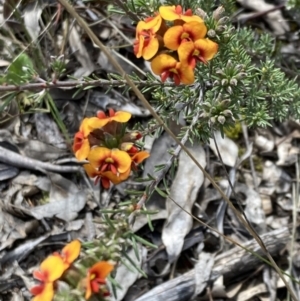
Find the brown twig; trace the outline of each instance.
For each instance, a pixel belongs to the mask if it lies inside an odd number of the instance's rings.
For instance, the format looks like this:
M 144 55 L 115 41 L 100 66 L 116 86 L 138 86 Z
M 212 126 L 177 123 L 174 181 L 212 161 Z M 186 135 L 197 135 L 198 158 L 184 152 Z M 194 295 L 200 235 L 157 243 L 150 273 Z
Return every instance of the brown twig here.
M 120 87 L 128 85 L 126 80 L 110 80 L 98 79 L 96 80 L 79 80 L 65 81 L 47 82 L 29 83 L 21 85 L 0 85 L 0 92 L 4 92 L 23 91 L 27 90 L 30 91 L 40 91 L 45 89 L 62 88 L 60 89 L 73 88 L 79 88 L 94 87 L 101 86 L 99 87 L 110 86 L 116 86 Z M 151 83 L 147 81 L 132 81 L 137 86 L 159 86 L 163 84 L 160 82 L 153 82 Z M 168 83 L 164 86 L 174 86 L 174 83 Z

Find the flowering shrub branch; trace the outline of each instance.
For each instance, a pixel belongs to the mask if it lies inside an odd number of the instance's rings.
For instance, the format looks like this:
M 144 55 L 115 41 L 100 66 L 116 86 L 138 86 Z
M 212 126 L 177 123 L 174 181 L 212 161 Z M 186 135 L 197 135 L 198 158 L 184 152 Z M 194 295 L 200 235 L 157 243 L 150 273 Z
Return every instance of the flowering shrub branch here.
M 107 277 L 121 260 L 122 252 L 132 246 L 137 239 L 130 229 L 131 217 L 137 213 L 148 214 L 144 207 L 146 200 L 171 166 L 174 159 L 179 153 L 187 139 L 207 141 L 215 130 L 222 130 L 234 126 L 236 121 L 245 120 L 250 126 L 267 126 L 271 119 L 282 120 L 288 116 L 289 112 L 298 117 L 300 97 L 298 86 L 277 69 L 271 59 L 270 38 L 266 36 L 262 37 L 259 42 L 253 42 L 250 50 L 245 46 L 255 39 L 246 31 L 236 32 L 228 22 L 228 18 L 222 16 L 223 11 L 222 7 L 213 12 L 210 16 L 203 11 L 188 5 L 184 7 L 177 5 L 159 7 L 155 0 L 156 6 L 150 17 L 144 18 L 137 23 L 134 50 L 135 55 L 139 58 L 151 61 L 151 69 L 155 75 L 159 75 L 163 83 L 170 79 L 177 85 L 172 89 L 166 89 L 166 84 L 152 88 L 153 104 L 157 109 L 159 116 L 116 62 L 112 60 L 116 68 L 124 77 L 133 90 L 156 118 L 154 125 L 163 126 L 179 145 L 172 157 L 156 179 L 152 181 L 141 198 L 137 201 L 133 200 L 129 206 L 120 206 L 112 210 L 115 214 L 113 222 L 104 213 L 102 217 L 103 235 L 101 242 L 94 241 L 87 244 L 79 259 L 75 256 L 78 252 L 78 243 L 73 242 L 65 247 L 59 255 L 55 254 L 51 255 L 42 263 L 38 272 L 34 273 L 35 278 L 41 282 L 31 290 L 37 300 L 47 301 L 64 294 L 59 282 L 65 282 L 72 297 L 77 296 L 86 300 L 97 296 L 100 300 L 109 294 L 105 285 Z M 106 189 L 127 179 L 149 155 L 141 149 L 137 142 L 141 138 L 139 132 L 130 132 L 127 128 L 127 123 L 131 117 L 130 113 L 110 111 L 98 112 L 95 117 L 84 119 L 74 139 L 73 150 L 77 159 L 89 161 L 84 167 L 88 175 L 95 179 L 95 184 L 99 183 Z M 183 137 L 180 142 L 164 124 L 171 116 L 175 119 L 180 115 L 189 126 L 183 128 L 179 136 Z M 108 52 L 86 25 L 84 28 L 93 41 L 106 53 Z M 260 58 L 270 55 L 262 63 L 253 64 L 250 54 L 251 50 Z M 59 0 L 79 21 L 78 17 L 64 0 Z M 231 207 L 243 224 L 248 225 L 228 200 Z M 271 257 L 269 258 L 280 275 L 282 274 Z M 211 179 L 199 164 L 195 162 L 210 181 Z M 262 241 L 257 239 L 261 247 L 268 253 Z M 255 237 L 255 232 L 249 225 L 250 233 Z M 153 76 L 149 75 L 148 81 L 153 81 Z M 294 98 L 292 103 L 289 98 L 292 94 Z M 273 82 L 265 80 L 271 77 Z

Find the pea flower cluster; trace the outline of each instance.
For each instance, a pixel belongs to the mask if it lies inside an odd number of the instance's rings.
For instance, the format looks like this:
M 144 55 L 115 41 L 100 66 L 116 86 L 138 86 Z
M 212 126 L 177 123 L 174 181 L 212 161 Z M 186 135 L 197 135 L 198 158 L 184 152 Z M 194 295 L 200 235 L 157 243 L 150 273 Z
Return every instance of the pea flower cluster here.
M 143 136 L 138 132 L 126 132 L 126 127 L 127 123 L 131 117 L 130 113 L 122 111 L 116 112 L 110 108 L 107 116 L 103 111 L 98 111 L 97 117 L 85 118 L 82 122 L 79 131 L 75 134 L 73 146 L 73 150 L 78 160 L 87 160 L 90 162 L 84 165 L 85 170 L 90 177 L 95 179 L 95 185 L 99 182 L 106 189 L 110 188 L 111 183 L 118 184 L 125 180 L 129 177 L 132 170 L 137 170 L 137 166 L 144 160 L 149 157 L 149 152 L 139 150 L 141 149 L 134 143 Z
M 161 6 L 158 13 L 154 17 L 150 17 L 142 21 L 138 22 L 136 29 L 136 39 L 134 43 L 134 52 L 137 58 L 143 57 L 146 60 L 151 60 L 151 68 L 153 73 L 161 77 L 162 82 L 165 82 L 167 78 L 171 78 L 177 86 L 181 82 L 184 84 L 191 84 L 195 81 L 194 74 L 194 70 L 197 62 L 206 63 L 214 57 L 218 50 L 218 44 L 206 38 L 207 30 L 203 20 L 198 16 L 193 14 L 191 9 L 184 11 L 180 5 L 175 6 Z
M 105 286 L 107 277 L 114 267 L 111 263 L 104 261 L 100 261 L 87 268 L 81 265 L 80 267 L 73 264 L 80 254 L 81 245 L 78 240 L 75 240 L 65 246 L 60 253 L 54 253 L 46 258 L 41 264 L 39 270 L 34 271 L 33 275 L 35 279 L 39 280 L 39 284 L 31 288 L 30 292 L 34 295 L 33 301 L 52 301 L 55 296 L 59 295 L 59 291 L 57 291 L 57 280 L 64 280 L 72 289 L 76 290 L 76 294 L 81 294 L 87 301 L 93 295 L 100 297 L 100 298 L 110 295 Z

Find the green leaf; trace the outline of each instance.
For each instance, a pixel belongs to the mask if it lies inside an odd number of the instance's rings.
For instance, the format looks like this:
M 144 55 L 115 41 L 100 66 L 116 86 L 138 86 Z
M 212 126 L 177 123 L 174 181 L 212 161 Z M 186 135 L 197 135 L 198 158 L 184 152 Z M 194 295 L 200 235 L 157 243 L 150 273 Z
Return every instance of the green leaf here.
M 6 76 L 6 79 L 7 83 L 17 85 L 23 84 L 31 80 L 36 73 L 34 70 L 33 64 L 31 60 L 25 53 L 20 53 L 22 54 L 18 55 L 8 68 Z
M 160 195 L 165 198 L 169 197 L 168 196 L 167 194 L 157 187 L 155 189 L 159 194 Z
M 141 237 L 134 234 L 136 240 L 144 245 L 149 246 L 149 247 L 157 249 L 159 247 L 155 245 L 142 238 Z

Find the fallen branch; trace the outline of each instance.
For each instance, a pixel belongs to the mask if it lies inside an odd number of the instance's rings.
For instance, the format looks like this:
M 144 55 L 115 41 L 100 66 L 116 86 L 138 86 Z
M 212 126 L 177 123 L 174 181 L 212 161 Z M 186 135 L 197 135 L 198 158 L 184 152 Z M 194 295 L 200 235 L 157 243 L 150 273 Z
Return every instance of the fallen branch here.
M 233 277 L 238 277 L 238 275 L 254 269 L 264 263 L 258 257 L 239 247 L 234 247 L 234 248 L 217 256 L 215 261 L 215 265 L 211 274 L 210 281 L 215 281 L 218 277 L 222 275 L 227 279 Z M 168 281 L 154 288 L 135 300 L 136 301 L 159 301 L 163 300 L 174 301 L 181 301 L 190 300 L 194 293 L 195 289 L 195 271 L 194 269 L 178 277 Z M 265 234 L 260 236 L 272 257 L 277 255 L 286 245 L 290 238 L 290 232 L 288 226 Z M 251 250 L 259 256 L 266 258 L 264 251 L 263 251 L 255 240 L 252 240 L 242 245 Z
M 38 160 L 23 156 L 15 152 L 9 150 L 0 146 L 0 162 L 2 162 L 16 167 L 29 169 L 32 170 L 39 171 L 45 173 L 45 171 L 50 171 L 60 173 L 69 173 L 76 172 L 80 171 L 81 167 L 79 166 L 63 166 L 55 165 L 50 163 L 44 162 Z
M 62 88 L 60 89 L 75 88 L 81 88 L 102 86 L 116 86 L 118 87 L 127 86 L 126 80 L 110 80 L 99 79 L 95 80 L 81 80 L 65 81 L 47 82 L 29 83 L 21 85 L 0 85 L 0 92 L 4 92 L 23 91 L 27 90 L 30 91 L 40 91 L 45 89 Z M 160 82 L 136 81 L 134 81 L 135 85 L 140 86 L 145 86 L 149 87 L 154 86 L 159 86 L 163 84 Z M 171 82 L 163 85 L 166 86 L 175 86 Z

